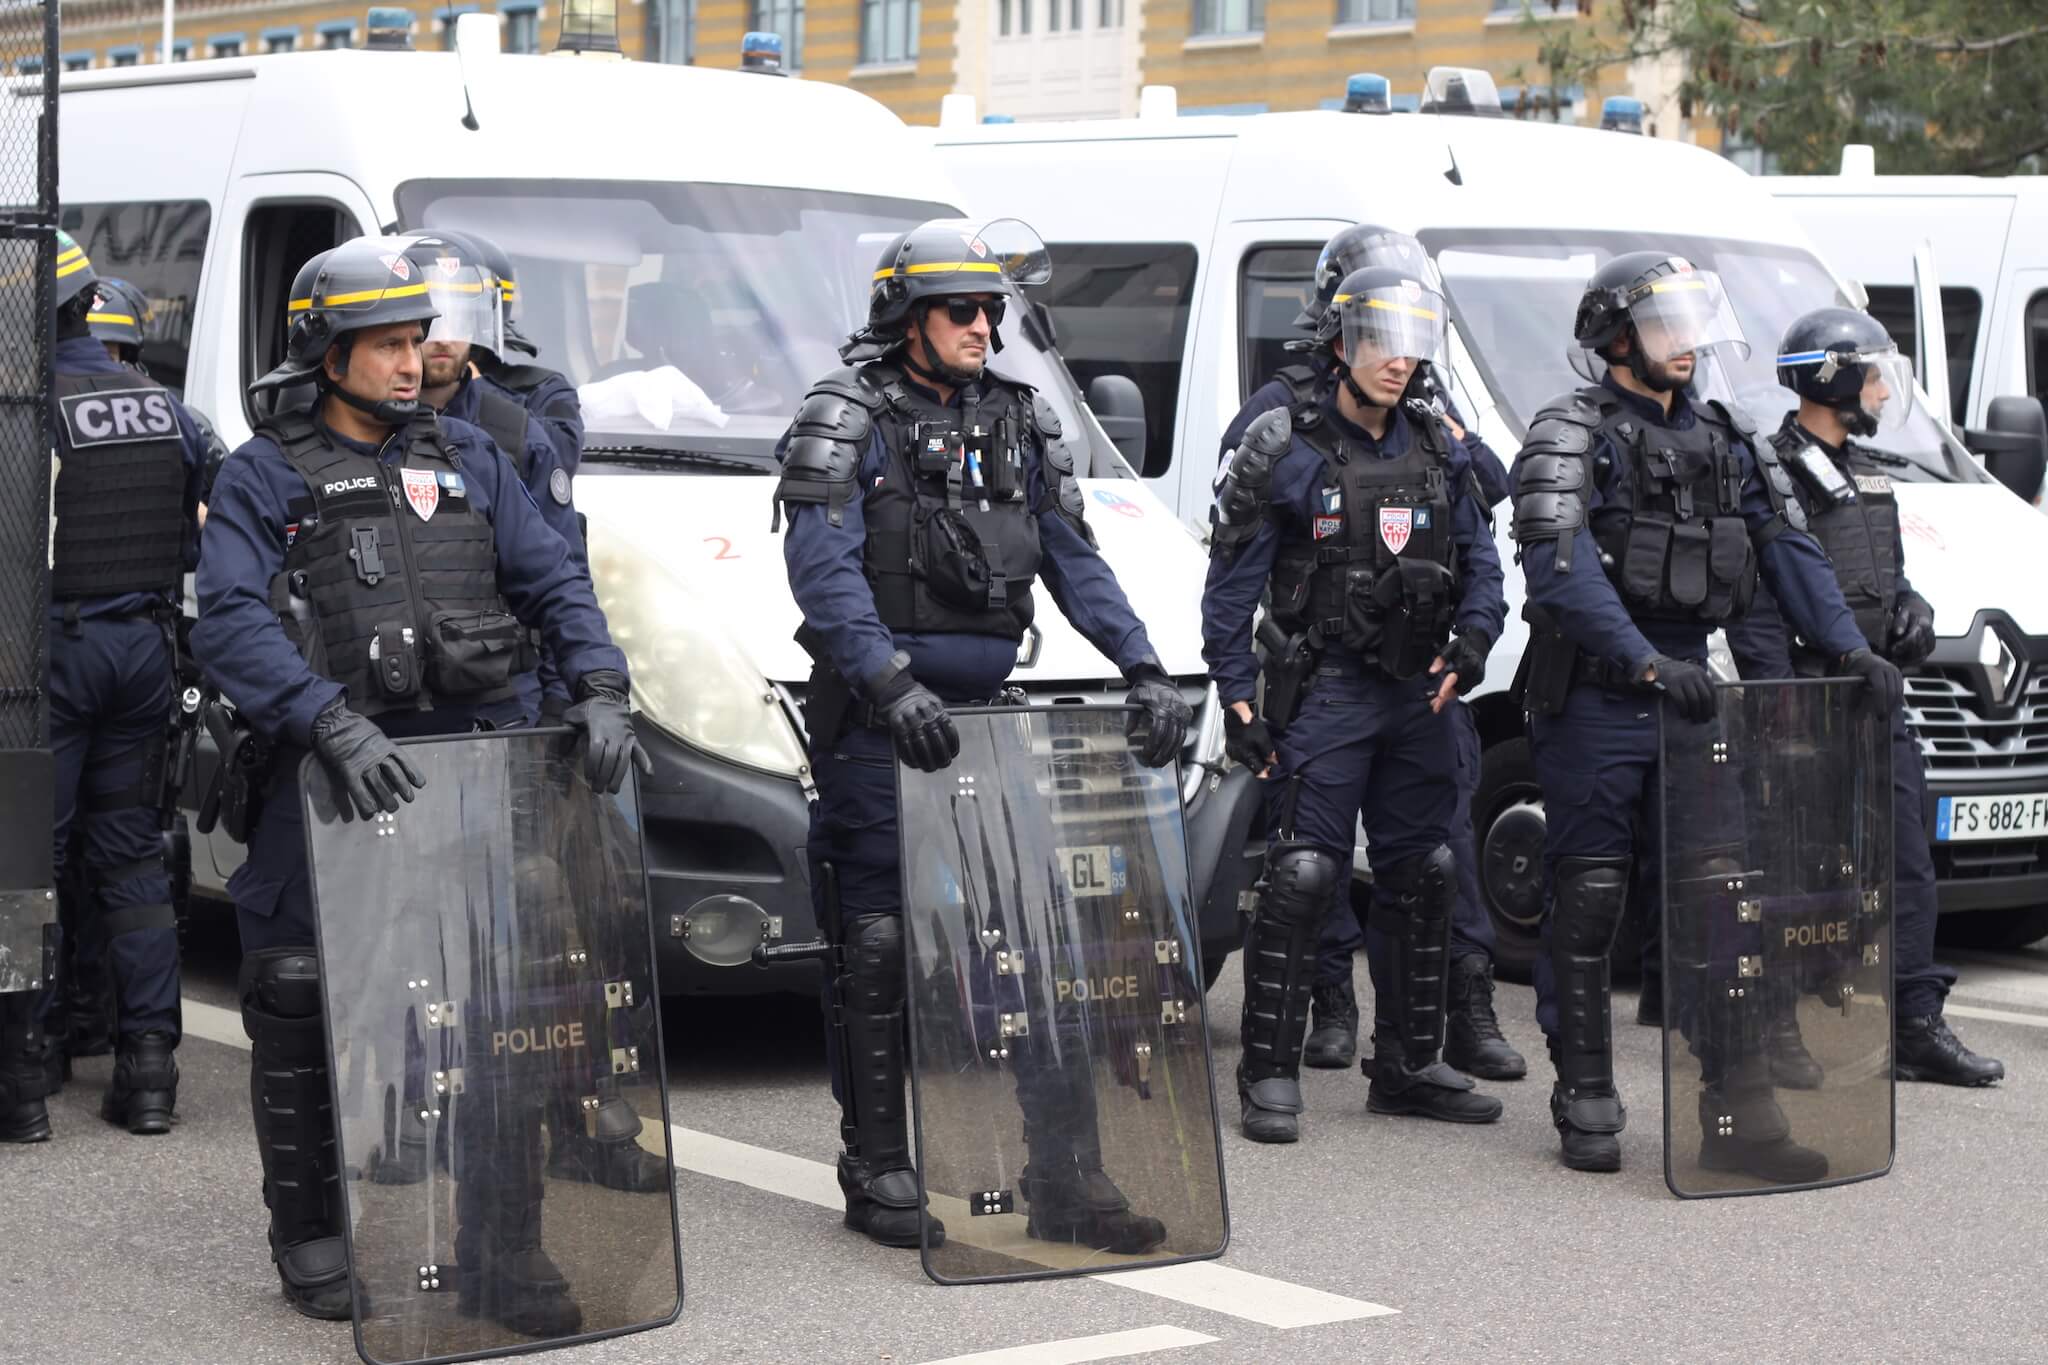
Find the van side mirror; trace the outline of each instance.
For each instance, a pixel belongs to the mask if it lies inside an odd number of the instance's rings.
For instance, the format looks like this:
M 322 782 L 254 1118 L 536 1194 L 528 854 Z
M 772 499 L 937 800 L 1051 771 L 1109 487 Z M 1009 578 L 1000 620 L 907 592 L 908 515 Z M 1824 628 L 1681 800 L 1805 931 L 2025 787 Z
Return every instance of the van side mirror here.
M 1122 375 L 1106 374 L 1095 377 L 1087 386 L 1086 401 L 1105 432 L 1132 468 L 1141 476 L 1146 474 L 1147 429 L 1144 396 L 1133 379 Z
M 2044 476 L 2048 474 L 2048 411 L 2039 399 L 2011 395 L 1990 399 L 1986 429 L 1964 431 L 1964 445 L 1983 457 L 1987 471 L 2002 484 L 2030 504 L 2038 501 Z

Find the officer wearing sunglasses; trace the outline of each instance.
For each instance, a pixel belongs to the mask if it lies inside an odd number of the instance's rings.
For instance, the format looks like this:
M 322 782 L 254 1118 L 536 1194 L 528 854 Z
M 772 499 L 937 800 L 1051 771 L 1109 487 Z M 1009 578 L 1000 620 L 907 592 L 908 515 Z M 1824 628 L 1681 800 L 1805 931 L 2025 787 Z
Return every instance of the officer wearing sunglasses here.
M 869 321 L 840 350 L 848 365 L 815 383 L 783 441 L 776 516 L 790 515 L 785 553 L 792 592 L 806 620 L 799 637 L 815 659 L 805 717 L 816 788 L 808 847 L 819 927 L 840 949 L 841 964 L 826 985 L 838 1021 L 831 1064 L 848 1142 L 838 1165 L 848 1225 L 887 1246 L 919 1245 L 919 1204 L 906 1131 L 903 1051 L 905 992 L 895 761 L 936 772 L 957 757 L 960 742 L 946 707 L 992 702 L 1003 689 L 1034 613 L 1033 582 L 1040 579 L 1065 616 L 1126 677 L 1144 762 L 1159 767 L 1175 761 L 1191 716 L 1085 524 L 1077 466 L 1087 447 L 1064 436 L 1056 411 L 1030 388 L 986 368 L 1014 291 L 1049 278 L 1050 262 L 1040 237 L 1022 222 L 931 221 L 892 241 L 871 277 Z M 1098 1248 L 1138 1252 L 1164 1235 L 1157 1220 L 1132 1213 L 1101 1172 L 1069 1162 L 1035 1189 L 1034 1217 Z

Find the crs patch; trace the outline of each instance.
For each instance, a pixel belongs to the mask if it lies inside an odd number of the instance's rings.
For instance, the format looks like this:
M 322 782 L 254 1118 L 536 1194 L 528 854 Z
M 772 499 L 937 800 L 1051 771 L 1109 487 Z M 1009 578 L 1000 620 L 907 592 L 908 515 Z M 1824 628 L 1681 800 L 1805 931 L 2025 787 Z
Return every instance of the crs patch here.
M 1378 527 L 1380 538 L 1392 554 L 1399 555 L 1409 542 L 1415 527 L 1416 509 L 1408 507 L 1382 507 L 1378 511 Z
M 60 409 L 71 449 L 178 438 L 179 430 L 170 396 L 160 388 L 140 388 L 123 390 L 105 390 L 61 397 Z
M 439 483 L 434 470 L 401 469 L 402 486 L 407 500 L 422 521 L 430 520 L 438 506 L 439 498 Z
M 1889 477 L 1881 474 L 1856 474 L 1854 478 L 1859 492 L 1870 495 L 1891 496 L 1892 486 Z

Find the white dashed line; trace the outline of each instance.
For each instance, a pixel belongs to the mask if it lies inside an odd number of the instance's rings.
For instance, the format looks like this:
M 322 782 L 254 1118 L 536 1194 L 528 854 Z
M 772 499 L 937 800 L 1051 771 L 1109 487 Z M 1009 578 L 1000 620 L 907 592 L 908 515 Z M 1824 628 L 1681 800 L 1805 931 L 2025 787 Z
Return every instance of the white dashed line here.
M 928 1362 L 924 1365 L 1080 1365 L 1084 1362 L 1121 1358 L 1157 1351 L 1209 1344 L 1219 1339 L 1164 1325 L 962 1355 Z

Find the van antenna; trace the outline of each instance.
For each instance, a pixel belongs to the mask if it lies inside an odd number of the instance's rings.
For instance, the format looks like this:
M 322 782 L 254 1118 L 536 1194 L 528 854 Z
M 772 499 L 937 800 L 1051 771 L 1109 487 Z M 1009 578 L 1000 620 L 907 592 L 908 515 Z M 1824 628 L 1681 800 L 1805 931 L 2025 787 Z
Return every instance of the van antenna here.
M 1447 154 L 1450 160 L 1450 166 L 1444 173 L 1444 177 L 1454 186 L 1462 186 L 1463 181 L 1461 172 L 1456 161 L 1454 148 L 1447 145 Z

